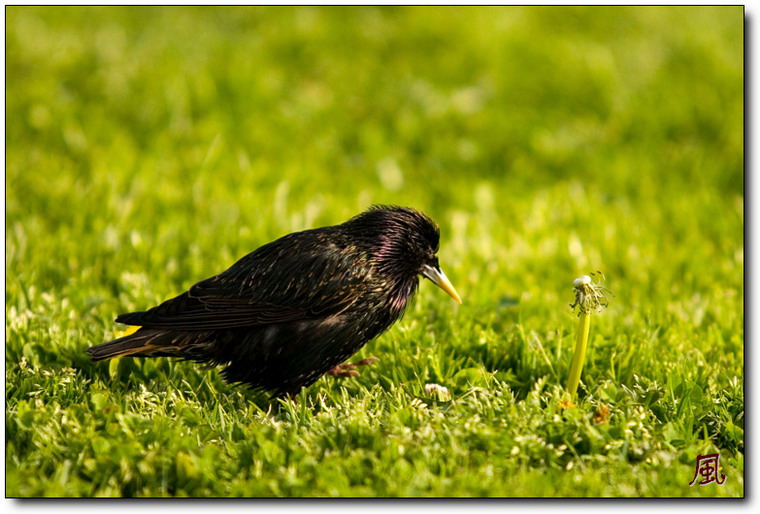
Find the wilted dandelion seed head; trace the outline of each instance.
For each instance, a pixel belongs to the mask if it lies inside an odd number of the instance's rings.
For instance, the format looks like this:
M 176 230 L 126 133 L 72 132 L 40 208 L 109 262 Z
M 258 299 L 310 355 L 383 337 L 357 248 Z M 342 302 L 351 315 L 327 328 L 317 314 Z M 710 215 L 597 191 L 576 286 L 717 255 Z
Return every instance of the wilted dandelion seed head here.
M 579 277 L 574 280 L 575 302 L 569 306 L 573 309 L 578 308 L 578 314 L 597 312 L 602 310 L 607 307 L 609 303 L 608 294 L 613 294 L 599 283 L 604 280 L 604 275 L 599 271 L 591 274 L 596 278 L 599 278 L 599 282 L 594 282 L 591 276 L 585 275 Z

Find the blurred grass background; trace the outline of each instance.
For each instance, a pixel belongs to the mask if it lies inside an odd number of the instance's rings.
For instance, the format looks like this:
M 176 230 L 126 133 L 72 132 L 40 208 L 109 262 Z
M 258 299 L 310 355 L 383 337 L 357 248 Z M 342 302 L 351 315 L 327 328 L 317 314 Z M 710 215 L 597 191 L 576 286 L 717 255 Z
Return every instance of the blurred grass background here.
M 741 7 L 218 7 L 7 7 L 6 12 L 6 399 L 7 494 L 508 495 L 740 495 L 743 491 L 743 208 L 743 13 Z M 354 383 L 320 381 L 300 400 L 346 407 L 360 401 L 381 412 L 398 407 L 435 380 L 466 396 L 479 372 L 494 378 L 481 386 L 504 411 L 464 401 L 448 416 L 483 420 L 494 447 L 454 434 L 444 447 L 466 460 L 446 467 L 429 455 L 418 461 L 439 468 L 424 485 L 408 485 L 401 470 L 398 483 L 380 485 L 370 471 L 333 490 L 308 481 L 284 487 L 278 466 L 261 472 L 279 488 L 237 490 L 185 480 L 184 464 L 167 464 L 176 483 L 155 483 L 141 474 L 140 462 L 151 462 L 141 445 L 110 469 L 84 463 L 90 451 L 103 456 L 85 440 L 103 431 L 100 406 L 114 404 L 145 421 L 148 433 L 160 424 L 155 406 L 134 406 L 124 399 L 147 383 L 148 391 L 182 395 L 206 382 L 214 393 L 199 408 L 259 421 L 241 430 L 259 438 L 266 423 L 288 423 L 294 433 L 319 433 L 319 422 L 258 413 L 243 392 L 223 385 L 216 374 L 182 363 L 123 363 L 117 378 L 87 360 L 82 350 L 113 335 L 115 314 L 148 307 L 223 269 L 249 251 L 288 232 L 341 222 L 376 202 L 409 205 L 425 211 L 442 225 L 441 265 L 466 302 L 457 310 L 441 292 L 424 285 L 404 320 L 361 353 L 381 357 L 381 364 Z M 732 459 L 732 474 L 726 487 L 690 488 L 683 480 L 656 478 L 666 457 L 653 458 L 642 482 L 629 460 L 587 461 L 615 450 L 583 443 L 561 458 L 521 463 L 508 452 L 525 444 L 514 427 L 497 436 L 504 419 L 564 382 L 573 342 L 572 278 L 600 268 L 616 296 L 609 310 L 592 321 L 592 344 L 584 376 L 587 415 L 575 421 L 590 428 L 599 400 L 618 409 L 623 427 L 652 390 L 645 412 L 657 451 L 681 460 L 680 475 L 693 474 L 693 455 L 714 445 Z M 63 435 L 61 412 L 71 417 L 81 407 L 81 449 L 59 434 L 60 449 L 37 432 L 49 421 Z M 591 466 L 582 486 L 564 470 L 547 482 L 542 475 L 570 462 Z M 200 445 L 189 451 L 186 440 L 168 435 L 165 444 L 202 462 Z M 405 423 L 394 418 L 370 429 L 378 437 Z M 382 463 L 401 460 L 394 446 L 375 452 Z M 551 421 L 546 400 L 538 401 L 530 415 Z M 235 476 L 250 486 L 249 468 L 240 464 Z M 502 465 L 488 471 L 472 451 Z M 251 462 L 268 462 L 257 446 L 249 451 Z M 165 419 L 183 418 L 169 401 Z M 546 439 L 545 425 L 523 429 Z M 701 407 L 678 407 L 684 394 Z

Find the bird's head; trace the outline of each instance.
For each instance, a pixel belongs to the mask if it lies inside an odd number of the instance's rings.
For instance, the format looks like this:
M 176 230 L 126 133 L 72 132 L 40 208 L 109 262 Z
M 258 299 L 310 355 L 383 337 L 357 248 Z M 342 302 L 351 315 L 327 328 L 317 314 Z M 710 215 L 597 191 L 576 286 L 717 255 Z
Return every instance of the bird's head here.
M 435 222 L 423 213 L 410 208 L 378 205 L 353 218 L 346 223 L 352 232 L 372 248 L 372 254 L 379 267 L 389 274 L 393 274 L 405 279 L 412 278 L 422 275 L 440 287 L 456 301 L 461 304 L 462 302 L 457 292 L 440 267 L 437 255 L 439 247 L 440 232 Z

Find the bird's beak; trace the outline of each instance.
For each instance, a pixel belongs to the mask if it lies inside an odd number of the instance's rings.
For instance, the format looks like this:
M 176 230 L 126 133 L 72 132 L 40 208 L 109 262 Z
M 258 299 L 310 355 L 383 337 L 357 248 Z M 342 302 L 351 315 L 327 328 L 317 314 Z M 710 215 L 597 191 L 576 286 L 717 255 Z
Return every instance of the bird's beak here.
M 454 299 L 457 303 L 461 304 L 462 301 L 454 287 L 446 276 L 444 272 L 438 268 L 428 265 L 424 265 L 421 273 L 442 289 Z

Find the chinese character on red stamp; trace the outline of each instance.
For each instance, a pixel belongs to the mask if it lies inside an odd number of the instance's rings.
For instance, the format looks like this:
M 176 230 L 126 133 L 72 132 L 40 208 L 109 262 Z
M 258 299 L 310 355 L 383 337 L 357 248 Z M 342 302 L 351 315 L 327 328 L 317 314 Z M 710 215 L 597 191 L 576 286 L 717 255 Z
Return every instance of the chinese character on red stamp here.
M 720 473 L 721 468 L 719 461 L 720 456 L 717 452 L 713 454 L 705 455 L 698 455 L 697 457 L 695 475 L 689 485 L 693 486 L 701 476 L 698 485 L 703 486 L 714 482 L 720 485 L 724 483 L 726 478 L 724 474 Z

